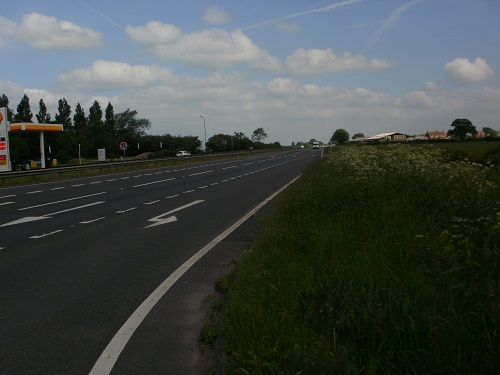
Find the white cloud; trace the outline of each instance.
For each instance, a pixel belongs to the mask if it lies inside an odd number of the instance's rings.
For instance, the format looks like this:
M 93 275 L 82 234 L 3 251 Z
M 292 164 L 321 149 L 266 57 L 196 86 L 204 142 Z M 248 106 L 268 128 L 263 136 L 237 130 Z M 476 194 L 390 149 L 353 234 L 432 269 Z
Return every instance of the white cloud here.
M 170 43 L 181 37 L 182 33 L 180 29 L 174 25 L 162 23 L 157 21 L 151 21 L 145 26 L 136 27 L 130 26 L 126 26 L 126 31 L 132 42 L 142 44 L 150 44 L 152 45 L 160 43 Z
M 38 49 L 54 51 L 64 51 L 95 47 L 100 46 L 102 37 L 100 33 L 87 28 L 83 28 L 71 22 L 65 21 L 59 21 L 54 17 L 47 16 L 36 13 L 32 13 L 23 16 L 23 20 L 19 26 L 18 31 L 18 37 L 26 42 L 33 47 Z
M 6 45 L 8 41 L 15 33 L 16 27 L 16 23 L 9 20 L 1 16 L 0 17 L 0 48 Z
M 438 89 L 438 85 L 435 82 L 431 81 L 427 81 L 426 83 L 425 81 L 424 88 L 427 90 L 434 90 Z
M 298 91 L 299 85 L 298 81 L 286 78 L 276 78 L 267 84 L 267 88 L 270 92 L 274 94 L 287 95 L 292 95 Z
M 143 88 L 152 86 L 157 82 L 167 82 L 172 79 L 172 75 L 169 69 L 152 65 L 131 65 L 119 62 L 102 60 L 97 60 L 89 67 L 76 68 L 72 71 L 59 74 L 57 78 L 57 82 L 60 87 L 73 87 L 78 89 L 99 90 L 111 90 L 135 88 Z
M 252 63 L 254 67 L 269 68 L 276 65 L 276 59 L 269 55 L 267 51 L 259 49 L 240 29 L 230 32 L 216 28 L 188 34 L 184 34 L 175 26 L 158 22 L 150 22 L 144 27 L 127 27 L 126 30 L 133 42 L 142 44 L 154 55 L 164 60 L 179 60 L 191 66 L 210 68 L 218 68 L 227 67 L 239 63 Z
M 300 48 L 291 55 L 286 58 L 285 65 L 285 69 L 292 74 L 316 74 L 332 72 L 337 72 L 351 70 L 382 70 L 391 69 L 397 66 L 397 62 L 390 60 L 385 60 L 375 59 L 369 60 L 361 54 L 353 55 L 347 52 L 340 55 L 335 54 L 331 49 L 315 49 L 307 50 Z
M 206 8 L 206 11 L 204 16 L 203 19 L 209 23 L 215 25 L 223 24 L 229 22 L 230 18 L 228 14 L 225 10 L 220 7 L 216 6 L 211 6 Z
M 438 88 L 430 90 L 423 88 L 397 98 L 383 91 L 362 87 L 354 89 L 342 89 L 327 85 L 321 86 L 282 76 L 263 83 L 248 81 L 246 74 L 217 72 L 204 76 L 175 76 L 172 72 L 156 66 L 140 66 L 99 60 L 86 69 L 76 69 L 56 86 L 57 91 L 48 91 L 31 88 L 23 90 L 30 97 L 33 114 L 38 111 L 38 99 L 43 98 L 52 116 L 57 112 L 57 99 L 65 97 L 73 109 L 79 101 L 87 113 L 94 100 L 98 100 L 103 108 L 110 101 L 117 113 L 131 107 L 139 112 L 139 116 L 150 119 L 152 123 L 150 134 L 172 134 L 204 136 L 200 113 L 207 119 L 207 137 L 219 133 L 232 134 L 236 131 L 250 135 L 255 128 L 262 126 L 269 135 L 268 140 L 289 144 L 293 141 L 306 141 L 312 138 L 328 141 L 336 128 L 343 127 L 351 134 L 361 132 L 368 136 L 389 131 L 397 131 L 409 134 L 421 134 L 430 129 L 447 129 L 454 118 L 468 118 L 475 124 L 496 128 L 498 124 L 497 109 L 500 98 L 500 88 L 489 88 L 473 91 L 446 91 Z M 10 108 L 15 108 L 23 94 L 19 86 L 0 82 L 11 102 Z M 106 92 L 96 92 L 104 88 L 125 89 L 112 97 Z M 139 86 L 140 81 L 147 81 L 149 86 Z M 112 70 L 118 71 L 113 77 L 108 77 Z M 127 87 L 139 87 L 131 92 Z
M 465 58 L 458 58 L 450 62 L 445 65 L 445 75 L 453 82 L 459 84 L 472 84 L 484 82 L 493 77 L 494 73 L 486 61 L 487 60 L 477 57 L 474 62 L 472 62 Z

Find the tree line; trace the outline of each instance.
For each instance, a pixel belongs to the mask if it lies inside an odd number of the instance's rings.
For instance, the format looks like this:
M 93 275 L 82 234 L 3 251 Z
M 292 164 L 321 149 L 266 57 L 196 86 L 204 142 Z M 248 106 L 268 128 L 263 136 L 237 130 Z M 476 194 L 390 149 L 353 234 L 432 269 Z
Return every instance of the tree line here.
M 184 150 L 194 153 L 201 152 L 201 142 L 197 136 L 150 135 L 145 132 L 152 126 L 150 120 L 138 117 L 138 112 L 129 108 L 123 112 L 115 113 L 112 103 L 108 103 L 104 111 L 98 101 L 94 101 L 87 113 L 79 102 L 76 106 L 74 112 L 64 97 L 58 100 L 57 112 L 53 117 L 48 111 L 42 98 L 39 102 L 39 109 L 34 122 L 29 99 L 26 94 L 21 98 L 15 112 L 9 108 L 9 98 L 4 93 L 0 98 L 0 107 L 7 107 L 8 119 L 11 123 L 30 123 L 63 124 L 64 132 L 45 133 L 45 155 L 62 163 L 81 157 L 91 159 L 97 159 L 97 149 L 106 149 L 106 158 L 118 158 L 123 154 L 118 145 L 124 141 L 129 145 L 126 156 L 134 156 L 145 152 L 157 157 L 166 156 L 173 156 L 177 150 Z M 280 147 L 279 143 L 265 145 L 262 141 L 268 136 L 262 128 L 257 128 L 250 139 L 240 132 L 236 132 L 232 135 L 218 134 L 209 138 L 206 145 L 206 150 L 218 152 L 256 148 L 271 147 Z M 10 133 L 9 138 L 11 160 L 14 164 L 23 160 L 39 158 L 39 135 L 27 133 Z

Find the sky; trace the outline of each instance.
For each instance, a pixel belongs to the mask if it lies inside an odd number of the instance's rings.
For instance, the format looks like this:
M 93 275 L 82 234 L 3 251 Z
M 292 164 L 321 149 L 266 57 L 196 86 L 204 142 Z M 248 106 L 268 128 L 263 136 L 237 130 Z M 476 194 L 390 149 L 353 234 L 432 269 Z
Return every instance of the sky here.
M 351 136 L 359 132 L 367 136 L 390 132 L 418 135 L 430 131 L 450 129 L 454 118 L 468 118 L 479 130 L 486 126 L 500 131 L 500 0 L 491 0 L 162 0 L 0 0 L 0 92 L 9 98 L 9 107 L 15 111 L 22 97 L 28 95 L 33 116 L 39 111 L 39 100 L 43 100 L 54 119 L 59 99 L 65 98 L 73 111 L 79 102 L 87 114 L 96 99 L 104 110 L 110 102 L 116 114 L 129 109 L 138 111 L 138 117 L 149 119 L 152 125 L 147 132 L 152 135 L 191 135 L 205 141 L 204 118 L 207 139 L 214 134 L 242 132 L 248 137 L 260 126 L 267 134 L 266 142 L 280 142 L 283 146 L 314 139 L 327 143 L 336 129 L 345 129 Z

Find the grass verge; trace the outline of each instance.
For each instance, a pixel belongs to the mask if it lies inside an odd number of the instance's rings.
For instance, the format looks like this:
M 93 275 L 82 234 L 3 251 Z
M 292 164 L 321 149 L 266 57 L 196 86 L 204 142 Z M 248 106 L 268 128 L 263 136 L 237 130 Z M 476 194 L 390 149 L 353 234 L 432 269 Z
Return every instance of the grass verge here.
M 309 169 L 284 195 L 275 214 L 268 222 L 254 249 L 239 266 L 238 273 L 229 293 L 224 319 L 225 348 L 228 374 L 406 374 L 495 373 L 500 366 L 498 354 L 500 350 L 499 301 L 500 178 L 498 168 L 487 168 L 469 163 L 448 161 L 440 150 L 425 147 L 416 149 L 402 144 L 376 147 L 340 147 Z

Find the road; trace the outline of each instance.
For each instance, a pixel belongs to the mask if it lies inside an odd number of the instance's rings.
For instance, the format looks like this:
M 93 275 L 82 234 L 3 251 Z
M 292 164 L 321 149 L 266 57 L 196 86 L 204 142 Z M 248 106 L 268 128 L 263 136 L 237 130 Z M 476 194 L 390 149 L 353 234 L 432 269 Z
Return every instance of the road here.
M 0 374 L 79 374 L 102 373 L 107 367 L 113 374 L 162 373 L 195 373 L 198 359 L 197 336 L 189 328 L 199 324 L 200 301 L 213 286 L 222 269 L 231 261 L 231 252 L 210 252 L 198 261 L 199 252 L 261 202 L 300 174 L 307 165 L 319 157 L 319 151 L 295 150 L 229 160 L 190 164 L 0 189 Z M 123 347 L 114 354 L 109 352 L 116 343 L 117 336 Z M 111 365 L 102 362 L 103 356 L 112 357 Z M 135 320 L 133 328 L 126 325 Z M 194 265 L 189 271 L 185 264 Z

